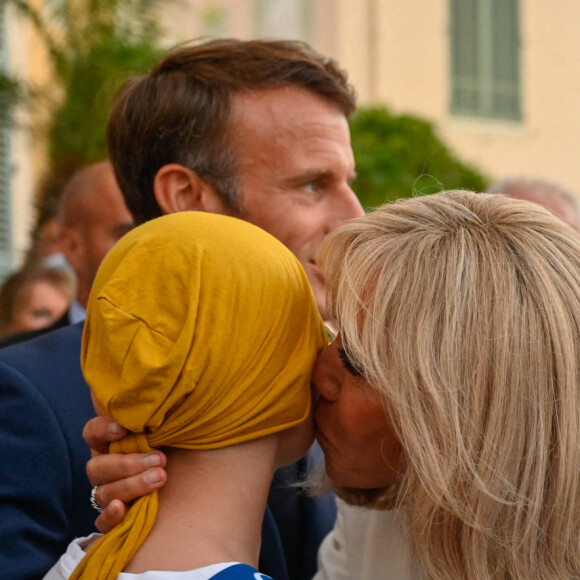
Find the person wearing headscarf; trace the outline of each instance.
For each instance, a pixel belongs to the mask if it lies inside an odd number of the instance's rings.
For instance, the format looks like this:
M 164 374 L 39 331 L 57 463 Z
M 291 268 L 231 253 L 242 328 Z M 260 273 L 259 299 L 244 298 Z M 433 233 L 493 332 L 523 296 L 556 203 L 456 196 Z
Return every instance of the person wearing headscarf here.
M 197 579 L 261 578 L 256 570 L 261 536 L 261 525 L 272 475 L 278 467 L 301 457 L 312 442 L 310 374 L 313 363 L 328 341 L 308 279 L 297 259 L 277 240 L 262 230 L 242 220 L 201 212 L 184 212 L 156 219 L 127 234 L 108 255 L 99 270 L 89 300 L 81 356 L 81 365 L 98 410 L 111 416 L 130 432 L 124 439 L 112 445 L 112 452 L 147 452 L 162 446 L 167 453 L 171 484 L 134 502 L 122 523 L 105 536 L 75 541 L 45 578 L 52 579 L 136 579 L 161 580 L 167 577 Z

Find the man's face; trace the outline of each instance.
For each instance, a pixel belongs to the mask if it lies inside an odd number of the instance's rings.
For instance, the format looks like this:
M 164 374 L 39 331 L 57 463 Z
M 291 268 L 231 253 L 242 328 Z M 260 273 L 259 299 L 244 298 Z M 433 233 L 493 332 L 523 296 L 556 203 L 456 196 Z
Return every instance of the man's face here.
M 69 208 L 65 226 L 61 234 L 61 249 L 76 273 L 78 282 L 77 299 L 84 307 L 87 303 L 91 287 L 101 262 L 107 253 L 119 239 L 133 227 L 135 221 L 126 206 L 121 192 L 117 184 L 112 168 L 109 164 L 100 164 L 89 177 L 92 181 L 89 190 Z
M 233 112 L 233 137 L 236 156 L 241 207 L 240 217 L 264 229 L 276 237 L 294 253 L 304 267 L 314 291 L 322 317 L 326 315 L 324 281 L 316 266 L 316 253 L 324 237 L 347 220 L 363 215 L 363 210 L 350 185 L 355 176 L 354 162 L 347 119 L 336 107 L 317 96 L 297 87 L 286 87 L 254 91 L 234 97 Z
M 543 207 L 574 229 L 580 232 L 580 226 L 576 209 L 572 203 L 561 194 L 556 194 L 550 195 L 550 192 L 536 192 L 532 190 L 528 190 L 523 186 L 510 193 L 510 196 L 519 199 L 535 203 Z
M 89 200 L 90 210 L 85 220 L 85 226 L 82 233 L 85 247 L 85 270 L 90 286 L 93 282 L 100 264 L 108 252 L 120 238 L 133 228 L 134 224 L 133 218 L 126 206 L 121 192 L 117 184 L 112 169 L 103 173 L 98 188 Z

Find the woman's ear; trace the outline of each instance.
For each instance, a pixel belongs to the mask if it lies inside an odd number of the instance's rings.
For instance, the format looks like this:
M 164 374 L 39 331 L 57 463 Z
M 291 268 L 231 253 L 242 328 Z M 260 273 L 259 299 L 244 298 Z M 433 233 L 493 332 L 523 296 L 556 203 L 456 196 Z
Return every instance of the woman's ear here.
M 199 177 L 197 173 L 180 164 L 173 163 L 165 165 L 159 169 L 154 180 L 154 192 L 156 199 L 164 214 L 170 214 L 185 211 L 203 211 L 224 214 L 228 213 L 226 205 L 211 185 Z

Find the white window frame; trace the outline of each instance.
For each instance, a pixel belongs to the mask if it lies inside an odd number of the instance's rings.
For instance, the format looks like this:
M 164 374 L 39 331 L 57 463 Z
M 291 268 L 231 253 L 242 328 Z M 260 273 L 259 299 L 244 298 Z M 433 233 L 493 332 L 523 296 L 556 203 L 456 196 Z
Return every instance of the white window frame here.
M 0 93 L 0 280 L 10 273 L 13 267 L 13 238 L 11 176 L 12 171 L 11 146 L 11 133 L 12 129 L 11 116 L 11 100 L 8 95 Z M 8 28 L 6 22 L 6 3 L 0 13 L 0 70 L 4 72 L 8 71 Z

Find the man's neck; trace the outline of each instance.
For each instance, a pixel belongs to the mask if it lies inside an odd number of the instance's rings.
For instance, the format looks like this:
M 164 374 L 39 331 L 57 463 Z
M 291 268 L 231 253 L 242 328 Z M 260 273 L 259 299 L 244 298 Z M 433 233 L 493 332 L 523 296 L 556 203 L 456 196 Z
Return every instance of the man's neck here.
M 261 528 L 271 480 L 275 467 L 275 450 L 269 437 L 251 442 L 213 451 L 191 451 L 175 449 L 168 450 L 167 483 L 159 492 L 159 510 L 153 530 L 130 564 L 125 568 L 126 572 L 140 573 L 150 570 L 181 571 L 191 570 L 219 562 L 241 562 L 257 567 L 261 540 Z

